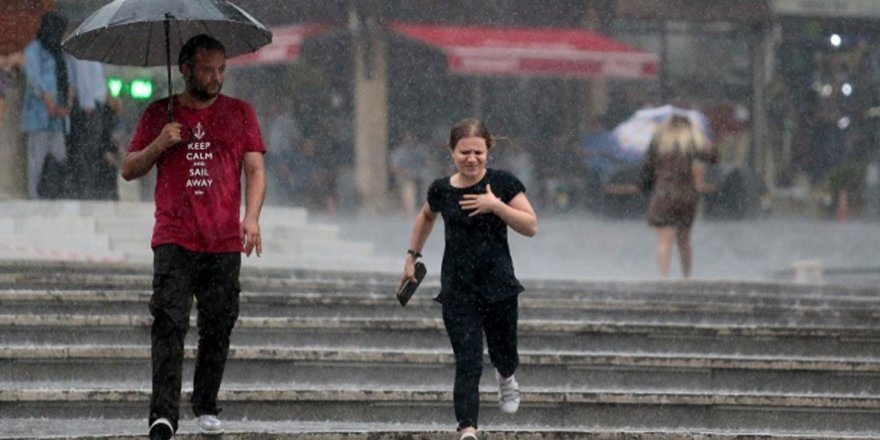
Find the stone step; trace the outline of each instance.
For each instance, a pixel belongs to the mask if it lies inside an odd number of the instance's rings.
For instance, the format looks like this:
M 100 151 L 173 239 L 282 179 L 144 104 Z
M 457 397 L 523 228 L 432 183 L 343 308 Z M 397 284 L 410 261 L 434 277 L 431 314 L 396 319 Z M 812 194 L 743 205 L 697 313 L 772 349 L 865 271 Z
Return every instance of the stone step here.
M 348 242 L 301 243 L 278 243 L 264 242 L 262 258 L 253 254 L 249 257 L 242 256 L 242 268 L 253 267 L 270 267 L 281 268 L 294 267 L 310 269 L 330 269 L 338 267 L 350 267 L 354 270 L 359 269 L 363 271 L 374 271 L 381 269 L 382 265 L 390 266 L 400 262 L 396 259 L 392 260 L 387 258 L 372 256 L 372 246 L 368 244 Z M 153 262 L 153 251 L 148 245 L 113 248 L 126 254 L 127 261 L 147 264 Z
M 523 350 L 600 351 L 688 352 L 710 354 L 768 355 L 793 356 L 818 356 L 874 358 L 880 338 L 880 326 L 843 327 L 758 326 L 729 324 L 708 325 L 688 323 L 637 323 L 609 321 L 520 320 L 518 343 Z M 277 345 L 283 347 L 308 347 L 382 349 L 434 349 L 449 347 L 441 318 L 394 318 L 390 319 L 333 317 L 289 318 L 242 317 L 237 322 L 232 342 L 244 345 Z M 1 314 L 0 319 L 0 344 L 19 345 L 29 344 L 46 345 L 81 344 L 112 345 L 137 345 L 149 340 L 150 317 L 145 315 L 49 315 L 27 316 Z M 196 331 L 190 331 L 188 337 L 194 341 Z
M 502 414 L 497 408 L 497 391 L 483 389 L 481 393 L 481 425 L 488 428 L 501 425 L 509 428 L 532 429 L 536 426 L 552 426 L 558 429 L 608 428 L 653 429 L 800 430 L 852 432 L 853 427 L 864 432 L 880 432 L 880 397 L 867 395 L 782 395 L 728 392 L 663 392 L 651 393 L 532 390 L 522 393 L 520 411 L 514 416 Z M 307 388 L 222 388 L 219 397 L 225 418 L 232 420 L 253 420 L 343 423 L 369 423 L 395 421 L 420 424 L 452 424 L 452 390 L 375 389 L 346 391 L 328 390 L 318 386 Z M 145 415 L 150 393 L 148 388 L 84 389 L 61 390 L 33 389 L 0 390 L 0 411 L 8 418 L 25 418 L 37 413 L 50 418 L 134 418 Z M 188 402 L 190 393 L 185 389 L 181 402 Z
M 582 282 L 527 280 L 519 329 L 522 364 L 517 375 L 524 391 L 521 411 L 513 417 L 498 412 L 491 366 L 483 369 L 481 426 L 500 438 L 651 438 L 876 438 L 880 428 L 880 333 L 877 288 L 773 283 Z M 403 431 L 416 438 L 455 438 L 452 399 L 453 362 L 438 308 L 429 298 L 438 288 L 436 273 L 426 281 L 411 305 L 401 309 L 389 296 L 398 282 L 396 273 L 328 271 L 245 266 L 243 270 L 243 314 L 232 336 L 233 347 L 222 390 L 223 417 L 235 431 L 229 438 L 294 438 L 298 435 L 328 435 L 335 440 L 354 438 L 398 438 Z M 63 263 L 38 264 L 0 261 L 0 438 L 36 438 L 48 431 L 65 438 L 143 438 L 149 396 L 149 316 L 146 310 L 152 276 L 149 265 Z M 192 378 L 192 356 L 198 333 L 191 322 L 185 378 Z M 182 438 L 194 438 L 192 419 L 185 419 Z M 83 428 L 58 431 L 59 422 Z
M 0 260 L 0 288 L 28 288 L 28 285 L 44 285 L 48 288 L 59 288 L 79 290 L 94 285 L 104 290 L 112 289 L 115 284 L 120 289 L 151 289 L 153 272 L 152 263 L 115 262 L 99 264 L 77 261 L 34 261 L 18 259 L 19 260 Z M 386 273 L 372 272 L 358 272 L 339 268 L 334 270 L 322 269 L 318 270 L 292 267 L 284 268 L 242 267 L 242 280 L 251 287 L 260 287 L 267 286 L 280 289 L 301 285 L 305 282 L 328 291 L 337 291 L 339 286 L 347 287 L 358 286 L 389 286 L 396 285 L 399 274 L 395 277 Z
M 864 295 L 856 293 L 845 295 L 814 295 L 798 297 L 720 297 L 710 294 L 694 295 L 684 292 L 678 294 L 619 292 L 595 289 L 589 285 L 583 285 L 584 291 L 564 290 L 528 286 L 520 299 L 566 301 L 572 304 L 609 304 L 611 308 L 619 308 L 615 304 L 626 304 L 626 308 L 652 309 L 659 306 L 679 309 L 714 310 L 725 309 L 749 314 L 759 310 L 798 309 L 824 309 L 829 312 L 857 309 L 864 310 L 880 307 L 880 291 Z M 241 277 L 244 295 L 271 302 L 279 298 L 289 299 L 293 295 L 320 295 L 336 301 L 381 298 L 396 290 L 399 279 L 387 274 L 373 273 L 348 273 L 347 278 L 333 279 L 311 278 L 312 274 L 304 274 L 298 277 L 279 278 L 251 273 L 260 268 L 245 268 Z M 125 298 L 124 292 L 139 291 L 147 295 L 151 289 L 152 274 L 147 273 L 107 274 L 21 273 L 16 274 L 0 272 L 0 295 L 5 291 L 30 292 L 37 295 L 43 292 L 53 295 L 53 300 L 63 300 L 59 295 L 66 291 L 73 292 L 71 299 L 89 301 L 89 290 L 103 298 L 109 291 L 114 297 Z M 413 304 L 429 299 L 441 289 L 437 278 L 427 276 L 416 295 L 412 298 Z
M 671 428 L 652 430 L 621 427 L 613 429 L 586 428 L 566 430 L 544 426 L 518 429 L 491 426 L 480 431 L 485 440 L 875 440 L 876 434 L 868 431 L 852 429 L 844 433 L 827 430 L 780 430 L 773 432 L 734 429 L 676 430 Z M 421 424 L 392 422 L 359 423 L 245 420 L 224 420 L 225 432 L 222 438 L 228 440 L 447 440 L 457 438 L 449 424 Z M 0 427 L 0 437 L 7 439 L 99 439 L 112 438 L 118 440 L 143 439 L 146 431 L 145 417 L 127 419 L 90 418 L 66 419 L 24 418 L 6 419 Z M 206 439 L 198 431 L 195 420 L 183 414 L 175 438 L 181 440 Z
M 0 234 L 11 235 L 15 234 L 15 221 L 11 218 L 0 218 Z
M 287 241 L 328 241 L 339 240 L 339 228 L 337 225 L 322 223 L 314 223 L 298 225 L 281 222 L 280 223 L 267 225 L 261 225 L 261 233 L 266 237 L 274 240 Z
M 279 220 L 271 225 L 261 225 L 261 233 L 268 239 L 288 241 L 339 241 L 339 226 L 328 224 L 300 224 Z M 152 217 L 146 218 L 132 218 L 119 217 L 115 218 L 97 219 L 95 228 L 97 232 L 107 234 L 121 240 L 128 238 L 133 238 L 145 236 L 150 237 L 153 231 L 154 221 Z
M 363 249 L 356 249 L 350 252 L 342 251 L 336 254 L 329 254 L 322 252 L 316 255 L 307 253 L 303 254 L 293 254 L 289 253 L 274 255 L 264 254 L 262 258 L 243 258 L 242 263 L 242 269 L 255 268 L 259 269 L 298 268 L 308 270 L 337 270 L 344 269 L 352 272 L 371 273 L 382 271 L 390 272 L 399 266 L 399 260 L 382 257 L 378 257 L 365 253 Z
M 833 325 L 846 326 L 869 325 L 880 321 L 880 303 L 873 301 L 834 299 L 766 306 L 753 304 L 715 303 L 655 300 L 628 300 L 556 297 L 535 292 L 529 292 L 520 296 L 520 309 L 530 318 L 572 320 L 621 320 L 629 322 L 650 322 L 665 321 L 699 323 L 719 323 L 786 326 L 800 325 L 811 326 Z M 418 317 L 437 317 L 441 306 L 432 300 L 440 288 L 434 283 L 426 282 L 406 307 L 400 307 L 394 298 L 392 286 L 379 289 L 371 288 L 365 292 L 356 287 L 350 292 L 345 291 L 333 292 L 309 285 L 293 286 L 273 292 L 258 292 L 244 291 L 242 295 L 242 315 L 285 316 Z M 109 310 L 119 313 L 143 314 L 143 305 L 149 301 L 151 292 L 136 290 L 100 290 L 91 292 L 32 289 L 10 290 L 0 290 L 0 299 L 8 308 L 6 313 L 53 313 L 59 311 L 91 314 Z
M 73 216 L 79 216 L 82 212 L 83 201 L 75 200 L 4 200 L 0 202 L 0 212 L 5 217 L 10 218 L 18 218 L 30 216 L 45 216 L 50 217 Z
M 121 218 L 127 221 L 132 221 L 143 218 L 148 219 L 153 219 L 155 211 L 155 205 L 151 202 L 138 202 L 126 201 L 112 202 L 90 201 L 80 201 L 78 212 L 79 216 L 97 218 L 99 222 L 103 219 Z
M 308 212 L 305 208 L 289 207 L 285 207 L 263 206 L 261 212 L 261 228 L 277 226 L 295 226 L 306 225 L 308 222 Z
M 877 299 L 880 293 L 878 286 L 862 285 L 803 284 L 783 282 L 686 281 L 592 281 L 544 280 L 524 279 L 523 283 L 529 293 L 538 292 L 567 293 L 575 297 L 596 297 L 606 296 L 638 298 L 643 297 L 677 297 L 683 295 L 694 298 L 705 298 L 707 302 L 735 302 L 743 299 L 764 301 L 770 303 L 792 299 L 803 299 L 854 298 Z M 96 266 L 92 264 L 68 261 L 45 262 L 9 261 L 0 260 L 0 273 L 12 276 L 23 275 L 25 279 L 36 280 L 35 274 L 51 275 L 58 280 L 53 283 L 74 284 L 79 280 L 102 275 L 109 284 L 113 274 L 133 275 L 138 274 L 144 276 L 138 281 L 128 281 L 142 283 L 144 288 L 149 288 L 152 271 L 151 264 L 115 264 Z M 243 279 L 256 278 L 264 280 L 267 285 L 291 285 L 297 282 L 318 280 L 330 285 L 340 283 L 344 285 L 396 285 L 399 268 L 392 273 L 367 273 L 338 270 L 304 270 L 299 268 L 277 269 L 254 268 L 242 270 Z M 438 268 L 429 271 L 429 279 L 436 279 L 439 272 Z
M 595 299 L 589 296 L 573 299 L 567 296 L 553 296 L 539 292 L 530 292 L 520 297 L 521 316 L 528 319 L 551 319 L 616 320 L 646 322 L 665 320 L 680 322 L 708 322 L 762 325 L 856 325 L 880 322 L 880 300 L 856 298 L 819 299 L 807 301 L 782 301 L 777 305 L 693 302 L 643 299 L 639 300 Z M 337 292 L 310 292 L 312 286 L 302 285 L 304 291 L 272 292 L 243 292 L 241 298 L 241 316 L 333 316 L 390 318 L 395 317 L 437 317 L 441 306 L 431 299 L 440 289 L 436 283 L 426 282 L 418 293 L 406 307 L 399 307 L 390 290 L 383 293 L 364 293 L 343 287 Z M 34 289 L 0 290 L 0 303 L 4 303 L 4 313 L 37 314 L 49 313 L 101 314 L 105 313 L 128 314 L 146 313 L 144 306 L 150 299 L 151 292 L 130 290 L 89 290 L 75 291 Z
M 245 269 L 293 269 L 309 271 L 331 271 L 346 267 L 353 272 L 367 273 L 382 270 L 391 272 L 390 268 L 398 266 L 399 260 L 373 256 L 365 251 L 365 247 L 355 244 L 351 246 L 342 243 L 338 252 L 343 255 L 323 254 L 325 255 L 277 254 L 270 257 L 258 258 L 254 255 L 250 258 L 244 258 L 241 265 Z M 115 250 L 83 250 L 77 246 L 48 247 L 44 248 L 27 245 L 17 245 L 13 246 L 0 243 L 0 259 L 17 260 L 27 260 L 27 265 L 36 265 L 42 263 L 53 264 L 61 262 L 116 263 L 136 263 L 143 265 L 151 263 L 153 258 L 152 251 L 147 247 L 130 252 Z M 26 276 L 18 276 L 2 277 L 7 283 L 0 282 L 0 287 L 55 286 L 73 283 L 86 283 L 86 286 L 105 288 L 132 288 L 143 287 L 142 277 L 137 277 L 135 282 L 117 280 L 87 281 L 81 280 L 92 278 L 87 276 L 73 281 L 66 274 L 56 274 L 49 278 L 44 273 L 36 277 Z M 329 246 L 324 246 L 322 252 Z
M 93 234 L 97 232 L 96 227 L 96 220 L 93 218 L 62 216 L 53 217 L 47 216 L 29 216 L 15 219 L 15 233 L 25 235 L 38 235 L 46 233 L 59 234 L 67 233 L 72 234 Z
M 21 218 L 30 216 L 39 217 L 69 217 L 124 218 L 139 219 L 143 218 L 150 219 L 154 218 L 155 206 L 153 202 L 103 201 L 63 200 L 6 200 L 0 202 L 0 212 L 5 217 Z M 308 214 L 305 208 L 296 208 L 264 206 L 261 212 L 261 220 L 265 220 L 269 224 L 283 223 L 294 224 L 304 224 L 307 220 Z
M 102 262 L 123 261 L 138 263 L 152 263 L 152 254 L 149 244 L 154 222 L 154 207 L 152 203 L 65 201 L 42 202 L 15 201 L 0 203 L 0 259 L 26 259 L 41 262 L 49 260 Z M 376 271 L 391 266 L 390 260 L 374 259 L 372 243 L 340 240 L 338 225 L 323 223 L 307 224 L 307 210 L 299 208 L 279 208 L 267 207 L 262 211 L 261 222 L 266 254 L 274 257 L 245 263 L 246 267 L 329 269 L 347 266 L 359 271 Z M 399 260 L 394 260 L 394 266 L 397 271 Z
M 67 219 L 50 222 L 42 219 L 29 219 L 25 221 L 35 221 L 51 225 L 27 227 L 19 225 L 8 231 L 0 230 L 0 238 L 3 242 L 12 244 L 25 243 L 34 245 L 48 243 L 87 246 L 97 243 L 124 251 L 145 249 L 149 252 L 152 233 L 152 223 L 143 225 L 122 223 L 116 226 L 103 224 L 93 225 L 93 221 L 80 219 Z M 273 229 L 263 230 L 263 235 L 269 248 L 282 250 L 303 248 L 309 251 L 320 251 L 322 246 L 331 250 L 338 248 L 344 251 L 372 252 L 373 244 L 366 242 L 343 241 L 338 238 L 338 231 L 312 226 L 303 226 L 295 228 L 277 227 Z
M 697 293 L 704 291 L 719 293 L 723 292 L 728 296 L 750 296 L 755 294 L 763 296 L 808 295 L 824 294 L 831 295 L 849 294 L 855 292 L 866 294 L 877 291 L 877 286 L 825 284 L 806 284 L 781 281 L 765 282 L 752 282 L 713 280 L 689 281 L 657 281 L 645 280 L 635 281 L 577 280 L 555 280 L 525 279 L 527 287 L 560 290 L 579 290 L 584 293 L 583 287 L 586 285 L 596 289 L 620 292 L 642 292 L 646 289 L 654 293 L 684 292 Z M 67 272 L 86 273 L 98 271 L 102 273 L 127 272 L 133 267 L 146 272 L 150 272 L 150 266 L 141 264 L 119 265 L 109 268 L 83 264 L 75 265 L 68 262 L 58 262 Z M 0 261 L 0 272 L 15 271 L 46 272 L 46 267 L 18 263 L 13 261 Z M 272 277 L 289 277 L 297 269 L 275 270 Z M 429 262 L 429 276 L 439 273 L 439 262 Z M 344 271 L 328 271 L 336 276 Z M 51 266 L 48 270 L 55 269 Z
M 646 354 L 642 353 L 521 351 L 517 376 L 524 389 L 532 388 L 566 390 L 661 391 L 680 389 L 709 393 L 713 391 L 757 392 L 779 394 L 854 394 L 880 395 L 880 358 L 871 359 L 724 356 L 687 353 Z M 415 389 L 433 389 L 447 387 L 454 374 L 454 358 L 449 350 L 338 350 L 232 346 L 224 377 L 224 385 L 232 388 L 254 386 L 303 386 L 318 384 L 327 389 L 407 387 Z M 87 387 L 104 389 L 122 386 L 148 387 L 150 374 L 150 346 L 74 346 L 4 346 L 0 350 L 0 388 L 11 389 L 37 388 L 62 389 Z M 191 379 L 195 347 L 187 347 L 184 378 Z M 487 357 L 482 384 L 491 388 L 496 381 Z
M 373 245 L 365 242 L 356 242 L 334 241 L 318 239 L 302 239 L 280 240 L 276 237 L 264 235 L 264 240 L 263 248 L 267 261 L 282 259 L 284 255 L 309 256 L 324 256 L 336 258 L 345 258 L 353 256 L 370 257 L 373 252 Z
M 125 255 L 120 252 L 109 250 L 88 250 L 84 251 L 79 249 L 61 249 L 49 246 L 41 247 L 24 244 L 20 245 L 11 245 L 0 243 L 0 259 L 15 260 L 28 260 L 30 264 L 39 264 L 40 262 L 53 263 L 59 261 L 70 261 L 94 263 L 119 263 L 125 261 Z
M 797 286 L 776 292 L 751 293 L 747 290 L 738 295 L 730 293 L 728 284 L 707 282 L 692 283 L 698 287 L 683 285 L 681 289 L 670 288 L 666 283 L 636 282 L 625 284 L 596 282 L 558 283 L 524 280 L 528 296 L 543 295 L 566 296 L 573 299 L 596 299 L 607 298 L 652 301 L 662 300 L 714 304 L 754 304 L 771 306 L 790 304 L 821 304 L 828 301 L 847 300 L 875 303 L 880 302 L 880 289 L 872 286 L 838 286 L 833 289 L 828 286 Z M 302 269 L 297 270 L 248 267 L 251 262 L 270 262 L 271 257 L 261 258 L 245 258 L 241 285 L 245 291 L 278 292 L 298 291 L 305 288 L 326 292 L 359 290 L 363 292 L 387 292 L 396 290 L 399 276 L 394 269 L 401 264 L 397 259 L 368 257 L 368 260 L 387 262 L 389 272 L 363 271 L 341 271 L 349 268 L 344 264 L 335 264 L 336 270 Z M 0 288 L 53 288 L 74 286 L 107 289 L 149 289 L 152 281 L 151 271 L 146 261 L 130 270 L 121 268 L 92 273 L 75 270 L 77 265 L 73 262 L 46 268 L 17 269 L 22 267 L 35 266 L 37 263 L 7 264 L 8 270 L 0 269 Z M 425 285 L 430 286 L 432 281 L 436 287 L 436 275 L 429 275 Z M 326 262 L 338 261 L 330 257 Z
M 63 249 L 72 251 L 81 250 L 79 251 L 111 250 L 111 240 L 109 236 L 105 234 L 94 233 L 68 232 L 61 231 L 57 232 L 47 232 L 39 234 L 26 235 L 18 233 L 14 234 L 4 234 L 0 233 L 0 242 L 12 246 L 18 246 L 27 245 L 37 247 L 46 248 Z

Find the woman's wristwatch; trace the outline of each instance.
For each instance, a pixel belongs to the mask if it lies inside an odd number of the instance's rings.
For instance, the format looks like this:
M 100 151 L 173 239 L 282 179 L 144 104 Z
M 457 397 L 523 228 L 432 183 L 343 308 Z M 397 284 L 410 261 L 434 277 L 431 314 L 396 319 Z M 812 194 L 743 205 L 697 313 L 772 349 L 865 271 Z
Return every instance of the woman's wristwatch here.
M 407 249 L 407 254 L 412 255 L 414 259 L 415 260 L 416 260 L 422 257 L 422 255 L 420 252 L 413 249 Z

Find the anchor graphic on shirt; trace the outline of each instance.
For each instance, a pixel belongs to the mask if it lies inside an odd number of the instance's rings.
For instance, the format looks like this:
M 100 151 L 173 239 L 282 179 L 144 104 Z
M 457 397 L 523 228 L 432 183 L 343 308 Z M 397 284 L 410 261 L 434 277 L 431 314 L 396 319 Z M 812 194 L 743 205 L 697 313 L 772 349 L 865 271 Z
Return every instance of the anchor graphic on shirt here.
M 199 124 L 198 122 L 193 130 L 193 135 L 196 139 L 200 140 L 205 136 L 205 132 L 201 123 L 200 121 Z

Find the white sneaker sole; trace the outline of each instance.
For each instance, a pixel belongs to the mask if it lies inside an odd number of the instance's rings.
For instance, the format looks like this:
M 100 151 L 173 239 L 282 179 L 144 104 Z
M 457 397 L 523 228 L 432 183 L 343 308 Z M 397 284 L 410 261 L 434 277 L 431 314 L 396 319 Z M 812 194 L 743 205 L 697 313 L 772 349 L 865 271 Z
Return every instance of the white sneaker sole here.
M 199 431 L 201 434 L 208 435 L 220 435 L 224 434 L 225 430 L 221 428 L 217 430 L 210 430 L 200 427 L 199 426 Z

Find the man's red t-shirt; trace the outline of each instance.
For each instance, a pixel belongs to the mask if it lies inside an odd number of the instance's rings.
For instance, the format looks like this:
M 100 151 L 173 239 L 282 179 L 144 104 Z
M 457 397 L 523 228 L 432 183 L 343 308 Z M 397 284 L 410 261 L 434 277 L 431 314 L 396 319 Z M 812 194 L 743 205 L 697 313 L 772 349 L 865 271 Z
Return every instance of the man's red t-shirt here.
M 244 101 L 220 95 L 210 107 L 199 110 L 183 107 L 175 96 L 173 117 L 183 126 L 182 135 L 185 141 L 166 150 L 157 161 L 157 176 L 155 194 L 155 223 L 151 245 L 176 244 L 195 252 L 239 252 L 243 250 L 240 235 L 241 177 L 244 155 L 248 152 L 266 153 L 256 117 L 251 106 Z M 167 121 L 167 98 L 150 104 L 142 116 L 129 146 L 129 152 L 142 150 L 156 138 Z

